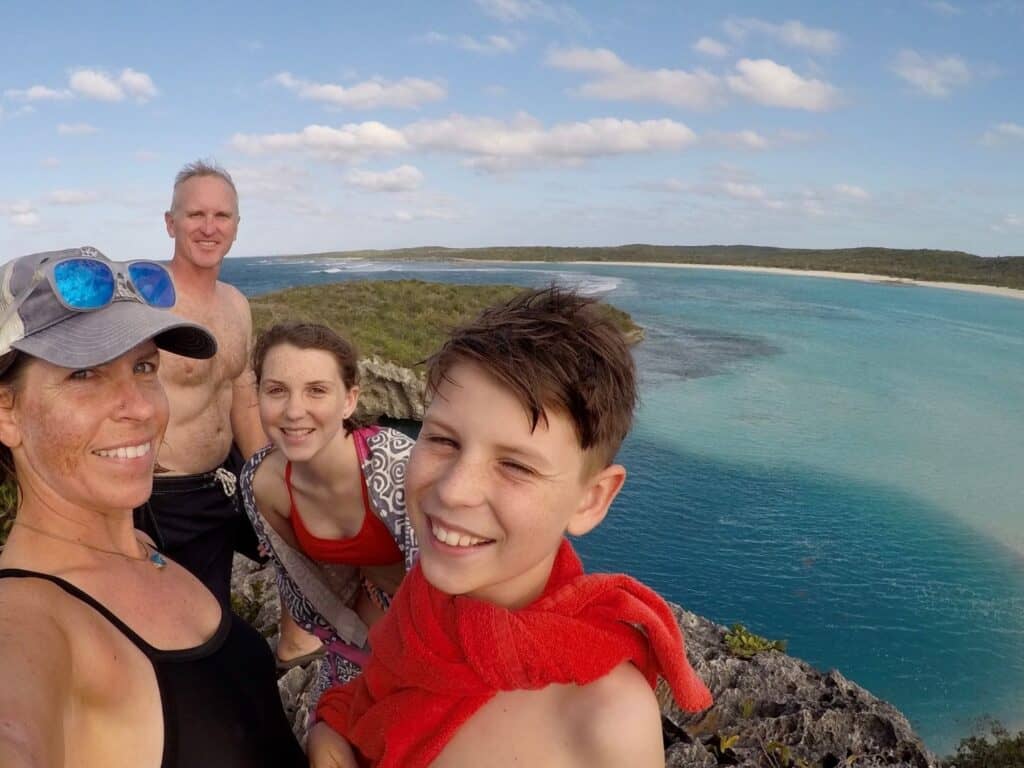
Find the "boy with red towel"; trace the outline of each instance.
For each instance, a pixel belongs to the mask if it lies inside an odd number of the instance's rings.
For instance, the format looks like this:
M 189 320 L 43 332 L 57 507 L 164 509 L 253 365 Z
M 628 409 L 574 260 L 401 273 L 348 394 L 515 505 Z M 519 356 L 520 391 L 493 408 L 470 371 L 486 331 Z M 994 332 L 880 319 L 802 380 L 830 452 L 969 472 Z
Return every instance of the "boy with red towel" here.
M 681 635 L 668 606 L 657 594 L 626 575 L 586 575 L 565 534 L 584 535 L 602 522 L 627 473 L 612 461 L 631 424 L 636 398 L 635 367 L 623 335 L 600 313 L 592 300 L 558 287 L 525 293 L 458 329 L 427 363 L 427 384 L 431 400 L 407 468 L 406 504 L 422 548 L 419 563 L 408 573 L 387 614 L 370 632 L 371 658 L 361 677 L 322 695 L 307 746 L 312 768 L 439 768 L 469 766 L 664 766 L 659 709 L 653 690 L 658 676 L 665 677 L 680 707 L 695 712 L 711 706 L 711 694 L 687 663 Z

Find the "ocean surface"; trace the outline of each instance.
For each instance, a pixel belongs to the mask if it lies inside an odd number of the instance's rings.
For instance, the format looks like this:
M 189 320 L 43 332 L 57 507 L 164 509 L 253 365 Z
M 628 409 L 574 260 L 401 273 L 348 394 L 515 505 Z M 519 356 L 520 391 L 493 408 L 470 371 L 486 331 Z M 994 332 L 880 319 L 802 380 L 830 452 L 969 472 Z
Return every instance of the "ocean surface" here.
M 941 289 L 778 275 L 648 267 L 307 261 L 229 258 L 221 276 L 251 296 L 293 285 L 349 280 L 414 278 L 457 283 L 571 284 L 618 305 L 646 328 L 646 340 L 634 350 L 642 376 L 642 402 L 635 428 L 619 455 L 630 475 L 605 524 L 577 543 L 589 570 L 628 571 L 687 608 L 724 624 L 742 622 L 758 634 L 787 640 L 790 652 L 823 669 L 834 668 L 903 711 L 931 748 L 945 754 L 984 716 L 996 717 L 1012 728 L 1024 728 L 1024 301 Z

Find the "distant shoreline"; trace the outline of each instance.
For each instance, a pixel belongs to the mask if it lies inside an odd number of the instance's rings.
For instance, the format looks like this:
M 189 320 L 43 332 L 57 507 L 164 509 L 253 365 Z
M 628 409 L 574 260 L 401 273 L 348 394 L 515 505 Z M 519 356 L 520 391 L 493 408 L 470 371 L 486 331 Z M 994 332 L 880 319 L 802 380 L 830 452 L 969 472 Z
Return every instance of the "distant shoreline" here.
M 668 262 L 598 261 L 499 260 L 478 259 L 455 257 L 450 260 L 475 263 L 540 264 L 579 264 L 591 266 L 656 267 L 663 268 L 704 269 L 725 271 L 746 272 L 838 279 L 872 283 L 891 284 L 940 288 L 1024 300 L 1024 290 L 1006 287 L 979 284 L 918 280 L 907 278 L 873 274 L 772 267 L 729 265 L 715 265 L 692 263 Z

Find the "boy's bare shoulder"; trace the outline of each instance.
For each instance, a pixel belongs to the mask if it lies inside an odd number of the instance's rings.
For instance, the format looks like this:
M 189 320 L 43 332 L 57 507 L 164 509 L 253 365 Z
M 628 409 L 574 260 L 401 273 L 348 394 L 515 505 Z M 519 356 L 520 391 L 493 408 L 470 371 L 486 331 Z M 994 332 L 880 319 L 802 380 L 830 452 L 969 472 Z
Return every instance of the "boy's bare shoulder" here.
M 501 766 L 545 765 L 551 768 L 619 768 L 625 765 L 637 768 L 662 768 L 664 761 L 658 704 L 645 678 L 627 661 L 601 679 L 588 685 L 554 684 L 539 689 L 502 691 L 479 710 L 458 730 L 432 768 L 461 768 L 480 765 Z
M 624 662 L 604 677 L 588 685 L 572 689 L 566 694 L 574 700 L 564 711 L 573 719 L 570 723 L 582 765 L 599 767 L 628 765 L 643 768 L 664 765 L 664 757 L 659 706 L 655 694 L 640 671 L 629 662 Z

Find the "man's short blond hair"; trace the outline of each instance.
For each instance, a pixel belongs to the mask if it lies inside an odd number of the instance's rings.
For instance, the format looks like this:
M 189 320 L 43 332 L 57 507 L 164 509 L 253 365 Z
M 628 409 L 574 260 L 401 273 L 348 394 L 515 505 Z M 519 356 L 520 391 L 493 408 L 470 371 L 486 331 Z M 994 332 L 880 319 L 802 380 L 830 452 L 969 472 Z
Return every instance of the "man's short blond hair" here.
M 236 214 L 238 210 L 238 193 L 232 178 L 228 171 L 213 160 L 205 159 L 199 159 L 185 165 L 176 175 L 173 188 L 170 212 L 174 214 L 178 201 L 178 191 L 182 184 L 193 178 L 214 176 L 221 179 L 230 187 L 234 195 L 236 203 Z

